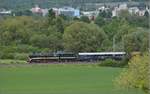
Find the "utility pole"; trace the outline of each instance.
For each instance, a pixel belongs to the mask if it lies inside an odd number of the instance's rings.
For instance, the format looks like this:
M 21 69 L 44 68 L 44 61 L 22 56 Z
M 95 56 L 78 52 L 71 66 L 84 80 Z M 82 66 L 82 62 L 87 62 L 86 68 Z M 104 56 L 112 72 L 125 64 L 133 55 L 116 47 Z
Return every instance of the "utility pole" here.
M 150 15 L 149 13 L 148 20 L 149 20 L 148 27 L 149 39 L 149 48 L 148 49 L 150 54 Z
M 149 22 L 148 20 L 149 23 L 148 24 L 149 28 L 148 26 L 149 39 L 149 46 L 148 50 L 150 54 L 150 12 L 148 18 Z M 148 0 L 147 0 L 146 5 L 146 7 L 150 6 L 150 1 Z
M 149 54 L 150 52 L 150 14 L 148 18 L 149 22 L 148 24 L 149 24 L 148 30 L 149 32 Z
M 122 37 L 122 50 L 125 51 L 125 47 L 123 46 L 125 46 L 124 41 L 124 37 Z
M 117 51 L 116 50 L 116 38 L 115 40 L 116 34 L 113 38 L 113 52 Z

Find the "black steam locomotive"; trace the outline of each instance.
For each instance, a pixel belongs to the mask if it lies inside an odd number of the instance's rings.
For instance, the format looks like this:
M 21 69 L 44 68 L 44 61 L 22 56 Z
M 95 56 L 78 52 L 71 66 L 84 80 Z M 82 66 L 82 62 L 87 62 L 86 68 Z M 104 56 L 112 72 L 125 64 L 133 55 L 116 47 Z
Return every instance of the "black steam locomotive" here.
M 93 62 L 102 60 L 109 59 L 121 60 L 125 57 L 126 53 L 124 52 L 93 52 L 83 53 L 79 53 L 63 52 L 58 52 L 56 53 L 36 53 L 29 55 L 29 59 L 28 62 L 31 63 L 56 63 L 71 62 Z

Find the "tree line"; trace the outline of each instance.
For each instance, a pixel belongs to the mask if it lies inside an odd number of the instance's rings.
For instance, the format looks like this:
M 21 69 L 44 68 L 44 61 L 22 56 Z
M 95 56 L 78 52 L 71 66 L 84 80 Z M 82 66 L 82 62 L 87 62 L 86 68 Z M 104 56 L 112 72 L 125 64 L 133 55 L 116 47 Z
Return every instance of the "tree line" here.
M 74 18 L 69 17 L 62 15 L 56 17 L 54 12 L 51 9 L 47 17 L 35 16 L 23 16 L 9 17 L 5 17 L 2 19 L 0 19 L 0 48 L 2 49 L 0 52 L 0 57 L 2 58 L 6 56 L 5 54 L 12 53 L 21 53 L 44 52 L 54 52 L 58 51 L 81 52 L 86 52 L 109 51 L 125 51 L 129 53 L 131 52 L 138 51 L 143 52 L 148 51 L 148 17 L 131 16 L 125 17 L 123 16 L 111 18 L 108 15 L 104 16 L 100 13 L 98 17 L 95 19 L 91 20 L 87 17 L 86 16 L 79 18 L 74 17 Z

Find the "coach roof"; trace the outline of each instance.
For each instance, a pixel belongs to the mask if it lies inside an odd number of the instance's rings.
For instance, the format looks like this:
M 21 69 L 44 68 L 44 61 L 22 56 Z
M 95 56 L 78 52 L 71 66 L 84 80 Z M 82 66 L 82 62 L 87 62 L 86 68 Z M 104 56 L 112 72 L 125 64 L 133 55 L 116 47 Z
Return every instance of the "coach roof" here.
M 86 53 L 79 53 L 79 55 L 116 55 L 121 54 L 122 55 L 127 53 L 125 52 L 88 52 L 90 53 L 84 52 Z

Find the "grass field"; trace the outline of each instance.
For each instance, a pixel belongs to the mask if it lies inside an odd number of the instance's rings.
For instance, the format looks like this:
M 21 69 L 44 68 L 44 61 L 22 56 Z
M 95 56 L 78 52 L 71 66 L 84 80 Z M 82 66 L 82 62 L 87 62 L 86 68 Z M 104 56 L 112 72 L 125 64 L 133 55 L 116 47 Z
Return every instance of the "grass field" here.
M 58 65 L 28 65 L 24 64 L 26 65 L 0 65 L 0 94 L 144 94 L 142 91 L 138 90 L 124 90 L 116 89 L 114 86 L 113 80 L 118 76 L 122 69 L 120 68 L 112 68 L 100 67 L 93 65 L 68 65 L 64 64 Z

